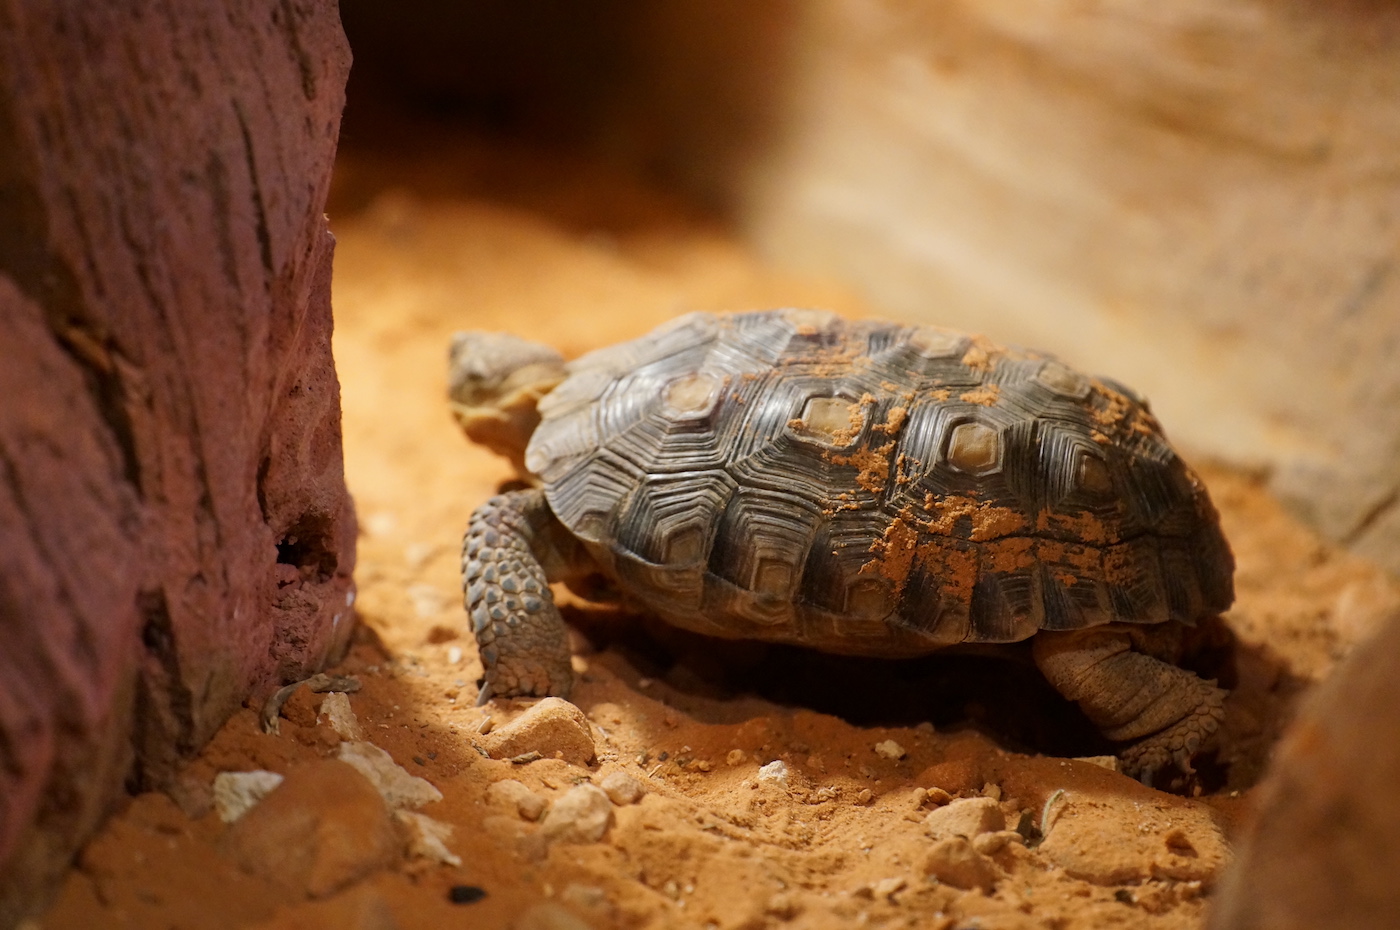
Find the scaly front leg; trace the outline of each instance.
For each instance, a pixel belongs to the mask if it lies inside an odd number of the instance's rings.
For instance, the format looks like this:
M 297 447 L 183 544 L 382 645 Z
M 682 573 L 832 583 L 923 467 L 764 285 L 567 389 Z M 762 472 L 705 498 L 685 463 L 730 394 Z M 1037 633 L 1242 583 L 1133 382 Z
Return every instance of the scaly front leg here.
M 541 549 L 557 523 L 541 490 L 531 489 L 504 493 L 488 500 L 473 513 L 464 541 L 462 562 L 464 601 L 478 643 L 486 677 L 477 701 L 478 707 L 496 696 L 568 696 L 574 679 L 567 630 L 555 604 L 543 563 L 550 559 Z

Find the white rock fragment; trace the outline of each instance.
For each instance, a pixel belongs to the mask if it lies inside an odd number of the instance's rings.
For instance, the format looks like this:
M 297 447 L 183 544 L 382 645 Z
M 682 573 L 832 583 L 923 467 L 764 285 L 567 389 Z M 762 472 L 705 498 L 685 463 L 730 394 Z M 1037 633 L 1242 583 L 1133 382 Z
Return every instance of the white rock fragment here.
M 891 760 L 896 760 L 904 758 L 907 754 L 906 750 L 902 746 L 892 739 L 885 740 L 874 745 L 874 749 L 875 753 L 883 758 Z
M 643 786 L 639 780 L 624 772 L 616 771 L 611 773 L 602 780 L 600 787 L 613 803 L 619 806 L 623 806 L 639 802 L 644 792 Z
M 282 783 L 284 775 L 264 770 L 246 772 L 223 772 L 216 775 L 213 784 L 213 798 L 215 810 L 223 823 L 233 823 Z
M 782 760 L 776 760 L 759 768 L 757 775 L 758 781 L 772 783 L 786 788 L 789 781 L 789 769 Z
M 349 695 L 343 692 L 329 692 L 321 702 L 318 719 L 324 718 L 334 732 L 344 740 L 364 740 L 365 734 L 351 706 Z
M 976 797 L 955 800 L 930 812 L 924 820 L 926 830 L 933 839 L 941 839 L 960 836 L 970 839 L 984 833 L 1005 830 L 1005 818 L 998 803 L 991 798 Z
M 453 645 L 448 648 L 447 653 L 447 660 L 449 664 L 454 665 L 460 664 L 463 658 L 463 649 L 459 646 Z
M 410 774 L 395 762 L 387 752 L 371 743 L 362 741 L 341 743 L 338 758 L 354 767 L 372 783 L 390 807 L 395 809 L 416 808 L 442 799 L 442 793 L 425 779 Z
M 1117 756 L 1109 755 L 1102 755 L 1098 756 L 1076 757 L 1075 761 L 1083 762 L 1101 767 L 1114 772 L 1119 771 L 1120 761 Z
M 547 842 L 580 843 L 591 843 L 600 841 L 613 821 L 613 804 L 604 791 L 596 785 L 585 783 L 571 788 L 555 801 L 542 821 L 541 834 Z
M 462 860 L 447 848 L 446 842 L 452 835 L 452 826 L 415 812 L 399 810 L 395 812 L 394 818 L 407 840 L 407 851 L 411 856 L 453 866 L 461 866 Z

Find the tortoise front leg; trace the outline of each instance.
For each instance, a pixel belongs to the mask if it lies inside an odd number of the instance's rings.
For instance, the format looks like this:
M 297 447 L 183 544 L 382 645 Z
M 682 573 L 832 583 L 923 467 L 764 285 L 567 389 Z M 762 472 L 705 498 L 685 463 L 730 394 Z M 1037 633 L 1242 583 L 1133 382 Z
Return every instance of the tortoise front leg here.
M 464 601 L 480 650 L 486 678 L 477 701 L 478 707 L 496 696 L 569 696 L 573 679 L 568 633 L 553 599 L 545 566 L 558 560 L 550 539 L 558 525 L 540 489 L 506 492 L 487 501 L 474 512 L 464 539 L 462 564 Z
M 1173 764 L 1184 773 L 1192 773 L 1191 759 L 1218 728 L 1223 718 L 1224 690 L 1188 671 L 1138 650 L 1145 643 L 1133 642 L 1172 631 L 1127 630 L 1120 627 L 1099 627 L 1085 630 L 1061 632 L 1040 631 L 1033 640 L 1034 660 L 1052 686 L 1065 697 L 1078 703 L 1089 719 L 1110 741 L 1134 741 L 1119 754 L 1126 773 L 1150 784 L 1157 771 Z

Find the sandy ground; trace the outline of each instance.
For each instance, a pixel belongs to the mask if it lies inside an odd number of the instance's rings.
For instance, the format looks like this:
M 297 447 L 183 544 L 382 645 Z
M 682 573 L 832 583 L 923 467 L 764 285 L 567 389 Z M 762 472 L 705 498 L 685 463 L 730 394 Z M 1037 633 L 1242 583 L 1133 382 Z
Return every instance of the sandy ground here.
M 363 685 L 348 700 L 364 737 L 443 794 L 417 811 L 452 830 L 437 858 L 401 852 L 404 827 L 350 768 L 314 764 L 342 750 L 322 695 L 299 691 L 284 708 L 278 735 L 262 733 L 254 708 L 234 717 L 171 793 L 137 796 L 84 853 L 41 928 L 719 927 L 1152 928 L 1198 928 L 1269 749 L 1296 698 L 1400 600 L 1400 589 L 1374 568 L 1321 542 L 1282 511 L 1249 474 L 1203 468 L 1238 558 L 1238 604 L 1225 618 L 1238 643 L 1201 660 L 1235 687 L 1221 753 L 1181 795 L 1151 790 L 1082 757 L 1104 752 L 1086 726 L 1024 667 L 940 659 L 888 668 L 781 651 L 760 655 L 639 632 L 640 624 L 566 598 L 568 616 L 590 633 L 577 639 L 581 723 L 557 707 L 519 701 L 474 708 L 479 665 L 459 607 L 457 540 L 471 510 L 508 476 L 507 464 L 464 442 L 444 406 L 445 346 L 456 328 L 502 328 L 551 342 L 570 354 L 635 335 L 680 312 L 814 304 L 857 315 L 871 310 L 837 284 L 780 275 L 681 205 L 624 179 L 527 153 L 461 147 L 446 161 L 344 156 L 330 213 L 336 234 L 336 355 L 344 389 L 346 466 L 362 522 L 357 610 L 365 629 L 338 672 Z M 215 774 L 263 769 L 294 776 L 236 830 L 210 811 Z M 512 733 L 521 714 L 539 728 Z

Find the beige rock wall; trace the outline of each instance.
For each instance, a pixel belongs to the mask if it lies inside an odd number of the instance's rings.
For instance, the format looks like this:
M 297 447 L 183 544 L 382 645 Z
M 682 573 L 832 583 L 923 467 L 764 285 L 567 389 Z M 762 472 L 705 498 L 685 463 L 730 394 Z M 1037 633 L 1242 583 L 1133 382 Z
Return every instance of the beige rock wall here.
M 1385 3 L 1312 3 L 1281 0 L 962 0 L 819 0 L 794 21 L 780 143 L 757 159 L 737 206 L 751 234 L 779 261 L 848 278 L 888 312 L 985 331 L 1005 340 L 1041 347 L 1137 386 L 1150 397 L 1172 436 L 1198 453 L 1272 467 L 1277 488 L 1329 534 L 1400 571 L 1400 170 L 1400 9 Z

